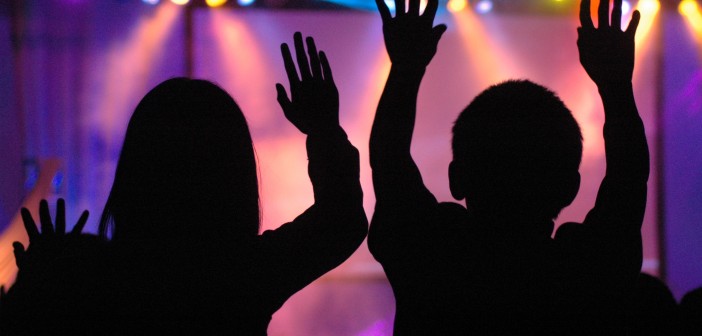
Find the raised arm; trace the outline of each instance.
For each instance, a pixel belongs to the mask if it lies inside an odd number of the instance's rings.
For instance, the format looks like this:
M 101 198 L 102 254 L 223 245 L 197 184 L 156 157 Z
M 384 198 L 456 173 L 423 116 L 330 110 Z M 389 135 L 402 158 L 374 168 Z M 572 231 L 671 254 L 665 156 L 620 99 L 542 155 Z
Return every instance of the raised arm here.
M 305 52 L 301 34 L 297 32 L 294 36 L 297 62 L 300 70 L 299 78 L 287 44 L 282 44 L 281 48 L 286 70 L 290 83 L 291 98 L 288 97 L 282 85 L 277 83 L 278 100 L 287 119 L 301 131 L 307 135 L 307 146 L 309 163 L 308 172 L 313 185 L 315 200 L 314 207 L 339 210 L 343 208 L 362 209 L 362 191 L 360 186 L 358 153 L 348 140 L 346 134 L 339 123 L 339 96 L 326 55 L 323 51 L 318 52 L 312 36 L 306 39 L 309 57 Z
M 438 0 L 429 0 L 425 11 L 420 15 L 420 0 L 410 0 L 406 11 L 404 0 L 396 0 L 396 14 L 394 18 L 383 0 L 376 0 L 383 24 L 383 31 L 386 48 L 392 64 L 389 76 L 379 102 L 370 137 L 370 161 L 377 204 L 373 222 L 375 231 L 378 215 L 385 216 L 386 211 L 406 213 L 396 205 L 412 208 L 415 200 L 429 199 L 434 200 L 431 194 L 424 185 L 419 171 L 410 154 L 410 148 L 415 122 L 417 97 L 420 84 L 427 67 L 437 50 L 437 45 L 446 28 L 444 24 L 432 26 L 438 5 Z M 397 216 L 388 214 L 391 218 Z
M 339 96 L 325 52 L 318 52 L 313 39 L 308 36 L 306 55 L 301 33 L 294 34 L 296 57 L 299 69 L 299 77 L 288 44 L 281 44 L 281 50 L 290 85 L 290 98 L 281 84 L 277 84 L 278 100 L 287 119 L 301 131 L 307 135 L 308 171 L 313 187 L 315 201 L 313 205 L 292 222 L 284 225 L 276 230 L 263 232 L 261 243 L 271 254 L 268 258 L 272 272 L 280 279 L 282 296 L 290 295 L 323 274 L 342 263 L 356 250 L 366 236 L 367 230 L 367 219 L 363 210 L 362 193 L 359 178 L 359 153 L 348 140 L 346 134 L 339 124 Z
M 635 11 L 626 31 L 621 30 L 622 0 L 615 0 L 610 21 L 609 8 L 609 0 L 601 0 L 598 9 L 598 25 L 596 29 L 590 17 L 590 0 L 582 0 L 580 14 L 581 26 L 578 30 L 578 45 L 581 63 L 588 74 L 597 86 L 604 105 L 605 123 L 603 132 L 605 143 L 607 168 L 605 177 L 601 185 L 594 208 L 588 215 L 585 222 L 595 225 L 602 225 L 601 229 L 613 233 L 639 235 L 646 204 L 647 181 L 649 174 L 649 154 L 643 125 L 635 103 L 632 85 L 635 49 L 635 34 L 640 18 L 640 13 Z

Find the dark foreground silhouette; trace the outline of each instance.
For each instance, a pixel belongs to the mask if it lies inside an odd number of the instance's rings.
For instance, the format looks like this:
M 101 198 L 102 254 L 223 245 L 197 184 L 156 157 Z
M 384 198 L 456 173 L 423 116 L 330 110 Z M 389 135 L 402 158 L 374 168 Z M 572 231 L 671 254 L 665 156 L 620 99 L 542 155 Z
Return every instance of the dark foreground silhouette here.
M 651 335 L 669 335 L 673 336 L 679 334 L 679 313 L 677 303 L 672 293 L 666 284 L 661 280 L 655 277 L 645 273 L 641 273 L 638 277 L 635 285 L 627 305 L 627 335 L 638 335 L 642 336 Z
M 138 105 L 129 123 L 113 186 L 100 221 L 100 238 L 90 237 L 98 246 L 87 249 L 70 243 L 58 252 L 73 251 L 95 263 L 71 275 L 78 266 L 70 259 L 63 264 L 30 268 L 19 261 L 20 273 L 16 283 L 3 300 L 3 334 L 216 334 L 265 335 L 271 316 L 292 295 L 348 258 L 365 238 L 368 223 L 362 207 L 358 152 L 349 142 L 339 123 L 338 94 L 326 56 L 317 50 L 313 40 L 307 39 L 308 59 L 300 33 L 294 36 L 299 76 L 287 44 L 281 47 L 291 92 L 290 98 L 278 83 L 278 99 L 288 120 L 307 136 L 308 171 L 314 192 L 314 204 L 291 222 L 259 235 L 260 212 L 256 163 L 251 137 L 244 116 L 235 102 L 226 92 L 208 81 L 178 78 L 165 81 L 149 92 Z M 38 241 L 54 241 L 75 235 L 51 235 L 52 225 L 47 210 L 40 215 L 42 231 L 40 235 L 32 224 L 27 226 L 35 235 L 26 251 L 17 245 L 20 256 L 43 261 L 48 253 Z M 57 218 L 56 231 L 62 230 Z
M 702 335 L 702 286 L 685 294 L 682 299 L 679 306 L 680 312 L 680 323 L 681 335 L 687 336 Z
M 425 185 L 410 152 L 419 86 L 446 26 L 432 26 L 438 0 L 429 0 L 424 14 L 420 14 L 420 1 L 395 1 L 396 13 L 394 18 L 383 1 L 376 0 L 383 22 L 385 43 L 392 65 L 377 111 L 370 139 L 370 159 L 377 202 L 369 234 L 369 248 L 386 272 L 396 298 L 395 335 L 570 334 L 606 335 L 625 332 L 624 303 L 635 283 L 642 261 L 640 229 L 646 202 L 649 156 L 643 125 L 635 105 L 631 81 L 634 64 L 634 37 L 640 14 L 636 11 L 626 31 L 621 30 L 621 1 L 615 1 L 610 23 L 609 0 L 599 3 L 599 23 L 596 29 L 590 17 L 590 1 L 582 1 L 578 46 L 583 67 L 599 89 L 605 112 L 604 134 L 607 169 L 594 206 L 582 223 L 564 223 L 552 238 L 555 217 L 576 197 L 580 182 L 578 170 L 582 154 L 581 132 L 570 112 L 552 91 L 526 80 L 512 80 L 491 87 L 477 96 L 459 116 L 453 129 L 453 160 L 449 167 L 450 190 L 457 200 L 466 199 L 467 208 L 455 203 L 439 203 Z

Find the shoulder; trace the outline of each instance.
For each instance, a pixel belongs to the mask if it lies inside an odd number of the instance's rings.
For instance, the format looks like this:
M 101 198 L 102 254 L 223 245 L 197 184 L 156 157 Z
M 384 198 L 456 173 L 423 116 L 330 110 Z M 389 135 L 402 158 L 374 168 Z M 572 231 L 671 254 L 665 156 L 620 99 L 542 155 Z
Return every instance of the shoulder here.
M 374 215 L 368 238 L 369 249 L 377 260 L 385 260 L 391 256 L 403 259 L 413 252 L 422 253 L 419 248 L 433 250 L 452 245 L 452 241 L 461 238 L 467 226 L 467 210 L 460 204 L 449 202 L 444 202 L 425 207 L 420 211 L 416 209 L 412 216 L 394 217 L 378 217 Z M 393 225 L 388 225 L 387 221 L 394 221 Z
M 468 212 L 466 208 L 460 204 L 452 202 L 443 202 L 438 204 L 437 211 L 438 216 L 442 219 L 447 222 L 453 222 L 460 223 L 465 222 L 468 215 Z

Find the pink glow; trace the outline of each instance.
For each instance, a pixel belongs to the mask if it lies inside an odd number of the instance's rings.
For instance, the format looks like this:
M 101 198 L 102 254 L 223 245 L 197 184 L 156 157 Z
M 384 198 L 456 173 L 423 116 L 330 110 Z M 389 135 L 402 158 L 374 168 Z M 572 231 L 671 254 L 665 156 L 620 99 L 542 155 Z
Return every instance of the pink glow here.
M 323 15 L 305 12 L 283 13 L 259 12 L 222 14 L 207 12 L 198 17 L 209 27 L 198 43 L 198 76 L 214 80 L 228 90 L 239 104 L 250 122 L 260 165 L 264 229 L 273 228 L 292 219 L 312 203 L 311 187 L 307 178 L 304 139 L 284 118 L 275 100 L 274 83 L 280 82 L 287 86 L 279 50 L 280 42 L 291 42 L 294 30 L 315 37 L 318 47 L 328 54 L 341 98 L 341 121 L 361 155 L 361 174 L 367 215 L 372 216 L 374 201 L 367 151 L 368 139 L 376 105 L 389 69 L 389 61 L 384 50 L 379 17 L 372 13 L 330 13 Z M 447 23 L 449 28 L 439 45 L 439 51 L 429 67 L 420 91 L 417 121 L 412 151 L 427 185 L 442 202 L 452 200 L 448 190 L 447 169 L 450 158 L 450 128 L 458 113 L 486 86 L 511 78 L 529 78 L 556 91 L 574 113 L 582 128 L 584 139 L 584 156 L 581 171 L 583 181 L 578 199 L 564 211 L 558 222 L 581 221 L 592 206 L 605 168 L 602 135 L 603 112 L 597 91 L 579 64 L 576 45 L 577 18 L 507 17 L 496 16 L 482 17 L 464 11 L 453 16 L 440 16 L 436 21 Z M 311 322 L 304 319 L 320 313 L 315 307 L 329 305 L 336 307 L 337 295 L 323 290 L 332 279 L 382 277 L 382 270 L 372 258 L 364 245 L 344 264 L 293 297 L 274 317 L 269 330 L 270 335 L 304 335 Z M 652 61 L 655 39 L 649 38 L 639 49 L 635 86 L 639 107 L 647 127 L 652 153 L 655 153 L 655 65 Z M 649 202 L 643 230 L 644 238 L 645 271 L 657 273 L 658 252 L 656 226 L 656 181 L 653 177 L 650 182 Z M 375 332 L 382 329 L 377 319 L 358 319 L 362 329 L 336 327 L 336 334 L 355 335 Z M 354 315 L 354 307 L 340 313 Z

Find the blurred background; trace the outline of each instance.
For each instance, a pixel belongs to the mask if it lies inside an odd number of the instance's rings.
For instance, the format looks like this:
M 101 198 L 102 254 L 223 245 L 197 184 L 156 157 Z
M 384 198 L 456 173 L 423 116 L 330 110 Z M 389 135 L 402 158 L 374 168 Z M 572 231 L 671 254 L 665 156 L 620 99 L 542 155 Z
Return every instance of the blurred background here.
M 241 107 L 251 128 L 259 164 L 263 229 L 273 229 L 293 219 L 313 203 L 303 136 L 285 119 L 275 99 L 275 82 L 287 84 L 279 48 L 281 42 L 291 43 L 294 31 L 313 36 L 330 60 L 341 101 L 341 121 L 353 144 L 360 150 L 366 213 L 372 217 L 374 202 L 367 147 L 373 117 L 390 65 L 383 43 L 381 22 L 373 0 L 15 0 L 0 0 L 0 284 L 11 285 L 16 271 L 10 242 L 27 239 L 17 214 L 22 205 L 35 209 L 40 198 L 66 198 L 68 221 L 74 223 L 83 208 L 92 211 L 87 230 L 94 232 L 112 182 L 128 120 L 141 97 L 159 82 L 180 75 L 213 80 L 230 93 Z M 447 171 L 450 160 L 450 130 L 459 112 L 484 88 L 511 78 L 527 78 L 555 90 L 573 112 L 584 134 L 583 181 L 577 200 L 561 214 L 556 224 L 582 220 L 594 201 L 605 167 L 602 135 L 603 113 L 597 90 L 579 65 L 576 42 L 578 0 L 442 0 L 435 22 L 449 25 L 420 90 L 417 123 L 412 150 L 426 183 L 440 201 L 451 201 Z M 634 79 L 635 95 L 646 129 L 653 164 L 644 227 L 644 271 L 664 278 L 677 298 L 702 283 L 702 6 L 695 0 L 624 0 L 625 23 L 637 8 L 643 15 L 637 34 L 637 61 Z M 364 243 L 349 260 L 291 298 L 275 316 L 268 331 L 272 335 L 391 335 L 395 299 L 379 264 L 375 262 Z

